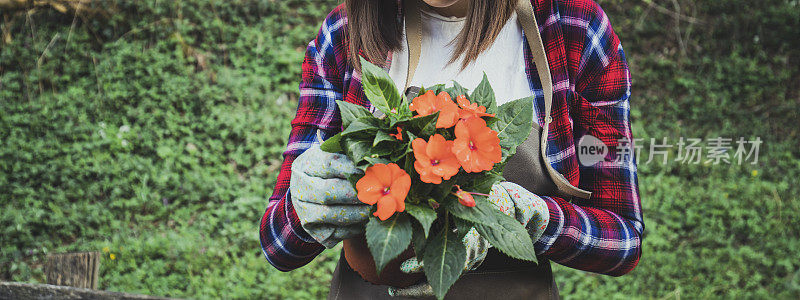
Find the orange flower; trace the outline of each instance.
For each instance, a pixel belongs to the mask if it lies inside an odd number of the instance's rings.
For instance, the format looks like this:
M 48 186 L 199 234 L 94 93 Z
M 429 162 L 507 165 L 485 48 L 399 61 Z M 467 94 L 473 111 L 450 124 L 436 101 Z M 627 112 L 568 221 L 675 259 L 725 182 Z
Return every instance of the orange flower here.
M 453 102 L 448 93 L 442 92 L 437 95 L 432 91 L 427 91 L 426 93 L 413 99 L 409 107 L 411 111 L 415 111 L 420 116 L 426 116 L 434 113 L 439 112 L 436 128 L 450 128 L 458 121 L 459 115 L 459 110 L 458 105 Z
M 411 182 L 410 176 L 395 163 L 387 164 L 376 164 L 367 168 L 363 177 L 356 183 L 357 195 L 358 199 L 362 202 L 371 205 L 377 204 L 378 208 L 374 215 L 381 220 L 385 220 L 392 216 L 395 212 L 400 212 L 404 211 L 405 206 L 404 202 L 410 188 Z
M 415 158 L 414 166 L 415 170 L 419 173 L 422 181 L 427 183 L 440 184 L 443 180 L 448 180 L 459 171 L 460 165 L 452 151 L 453 141 L 446 141 L 444 137 L 439 134 L 434 134 L 427 143 L 423 138 L 418 138 L 412 141 L 412 146 Z
M 459 203 L 463 205 L 468 207 L 472 207 L 476 206 L 476 204 L 473 197 L 470 193 L 467 192 L 462 190 L 459 185 L 455 185 L 455 186 L 458 190 L 452 194 L 457 195 Z
M 396 126 L 397 132 L 396 134 L 390 134 L 388 135 L 392 136 L 401 141 L 403 140 L 402 133 L 402 129 L 398 126 L 397 128 Z
M 460 119 L 468 119 L 472 117 L 480 117 L 487 116 L 494 117 L 496 114 L 490 114 L 486 113 L 486 108 L 477 104 L 478 103 L 472 103 L 467 99 L 465 95 L 460 95 L 456 97 L 456 101 L 461 108 L 460 113 Z
M 493 169 L 494 164 L 500 162 L 501 158 L 501 150 L 499 143 L 498 133 L 486 126 L 485 121 L 481 118 L 470 118 L 461 121 L 456 125 L 455 130 L 456 139 L 453 144 L 453 152 L 463 167 L 468 172 L 479 172 Z

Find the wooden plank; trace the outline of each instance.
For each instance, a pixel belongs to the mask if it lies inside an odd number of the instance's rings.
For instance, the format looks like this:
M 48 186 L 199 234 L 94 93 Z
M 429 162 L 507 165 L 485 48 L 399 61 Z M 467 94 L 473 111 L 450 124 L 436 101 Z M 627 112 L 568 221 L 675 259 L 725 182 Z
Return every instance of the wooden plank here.
M 45 267 L 45 274 L 47 279 L 47 283 L 53 285 L 68 286 L 81 288 L 96 289 L 97 287 L 100 256 L 100 252 L 81 252 L 75 253 L 54 254 L 48 255 Z
M 32 284 L 13 282 L 0 282 L 0 299 L 13 299 L 17 300 L 40 299 L 80 299 L 129 300 L 145 300 L 168 299 L 164 298 L 142 295 L 114 292 L 94 290 L 89 289 L 39 284 Z

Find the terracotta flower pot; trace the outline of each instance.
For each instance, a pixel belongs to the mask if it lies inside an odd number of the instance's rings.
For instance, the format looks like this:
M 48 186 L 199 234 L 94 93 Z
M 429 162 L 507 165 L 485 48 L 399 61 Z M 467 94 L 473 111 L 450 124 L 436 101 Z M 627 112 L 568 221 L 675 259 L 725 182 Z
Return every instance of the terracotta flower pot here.
M 413 247 L 410 246 L 396 258 L 388 263 L 384 268 L 380 275 L 376 273 L 376 266 L 373 257 L 370 252 L 364 235 L 343 241 L 343 249 L 346 260 L 352 269 L 359 273 L 362 278 L 369 282 L 379 285 L 385 285 L 397 287 L 407 287 L 416 283 L 424 277 L 424 273 L 408 274 L 402 272 L 399 267 L 402 262 L 414 256 Z

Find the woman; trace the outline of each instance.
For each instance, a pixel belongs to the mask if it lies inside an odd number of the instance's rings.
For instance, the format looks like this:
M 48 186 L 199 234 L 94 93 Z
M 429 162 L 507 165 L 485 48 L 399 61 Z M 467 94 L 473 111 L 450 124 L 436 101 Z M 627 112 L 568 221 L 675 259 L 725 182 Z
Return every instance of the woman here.
M 276 187 L 261 222 L 261 245 L 267 260 L 279 270 L 288 271 L 305 265 L 324 249 L 359 234 L 369 208 L 358 201 L 346 178 L 357 170 L 346 157 L 319 151 L 317 143 L 343 129 L 334 100 L 343 100 L 373 109 L 366 98 L 360 81 L 358 55 L 386 68 L 399 87 L 412 85 L 424 86 L 456 80 L 470 90 L 474 88 L 485 73 L 497 93 L 497 103 L 534 95 L 537 124 L 549 123 L 547 162 L 572 185 L 592 193 L 590 198 L 537 195 L 508 181 L 494 186 L 493 199 L 512 205 L 519 221 L 525 223 L 535 241 L 537 255 L 572 268 L 615 276 L 626 274 L 635 267 L 641 254 L 641 236 L 643 228 L 634 158 L 629 154 L 632 138 L 629 120 L 630 79 L 624 53 L 605 13 L 592 0 L 531 0 L 543 42 L 554 88 L 551 120 L 545 120 L 542 87 L 531 51 L 515 13 L 516 0 L 406 0 L 396 1 L 347 0 L 328 15 L 316 39 L 309 43 L 304 63 L 298 109 Z M 496 295 L 512 294 L 511 283 L 526 275 L 511 275 L 503 278 L 477 279 L 467 284 L 456 283 L 448 297 L 454 294 L 478 296 L 477 291 L 496 288 Z M 580 163 L 576 149 L 578 141 L 587 134 L 597 138 L 610 149 L 605 161 L 585 166 Z M 403 22 L 412 12 L 420 15 L 421 53 L 416 69 L 409 53 Z M 340 261 L 329 298 L 339 296 L 353 271 Z M 349 296 L 372 293 L 370 298 L 388 296 L 385 286 L 380 293 L 372 286 L 364 286 Z M 532 276 L 544 280 L 552 280 L 546 260 L 542 260 Z M 417 13 L 405 8 L 409 1 L 419 1 Z M 517 262 L 494 259 L 495 264 L 510 265 Z M 403 289 L 399 294 L 410 295 L 416 292 Z

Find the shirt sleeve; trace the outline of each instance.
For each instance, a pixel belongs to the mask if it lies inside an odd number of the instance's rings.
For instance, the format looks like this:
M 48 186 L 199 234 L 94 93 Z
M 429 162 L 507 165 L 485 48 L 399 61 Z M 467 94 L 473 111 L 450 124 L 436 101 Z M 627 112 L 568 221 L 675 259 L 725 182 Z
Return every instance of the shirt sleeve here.
M 628 273 L 636 266 L 641 255 L 641 238 L 644 226 L 641 211 L 638 186 L 635 154 L 630 123 L 630 105 L 629 101 L 631 82 L 624 52 L 605 14 L 594 1 L 579 1 L 575 7 L 566 8 L 564 25 L 568 51 L 573 48 L 570 71 L 574 79 L 575 88 L 571 97 L 574 122 L 576 143 L 585 134 L 599 138 L 609 149 L 604 161 L 590 166 L 580 166 L 580 188 L 592 191 L 591 199 L 575 199 L 571 202 L 559 197 L 542 197 L 547 204 L 550 216 L 550 221 L 543 235 L 536 243 L 536 251 L 565 266 L 587 271 L 616 276 Z M 568 39 L 579 31 L 581 38 Z
M 292 205 L 289 189 L 292 162 L 302 153 L 316 142 L 316 137 L 318 130 L 324 139 L 341 130 L 341 121 L 335 101 L 342 98 L 344 68 L 346 61 L 346 48 L 343 37 L 344 27 L 346 20 L 341 12 L 344 6 L 340 5 L 327 16 L 316 38 L 309 43 L 302 66 L 302 79 L 299 86 L 300 94 L 296 116 L 291 123 L 292 127 L 287 148 L 283 154 L 284 160 L 282 164 L 275 188 L 260 224 L 260 239 L 262 251 L 269 263 L 280 271 L 289 271 L 305 265 L 325 249 L 325 248 L 305 232 Z

